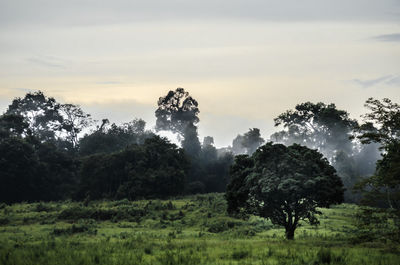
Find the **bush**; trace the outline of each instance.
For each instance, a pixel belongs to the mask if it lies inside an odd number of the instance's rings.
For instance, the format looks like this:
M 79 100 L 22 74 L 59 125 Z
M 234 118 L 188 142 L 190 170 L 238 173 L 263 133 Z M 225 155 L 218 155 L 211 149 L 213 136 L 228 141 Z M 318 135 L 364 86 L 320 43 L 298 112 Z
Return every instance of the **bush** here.
M 92 215 L 94 211 L 90 208 L 77 206 L 73 206 L 75 207 L 68 208 L 62 211 L 61 212 L 58 216 L 58 219 L 65 220 L 72 220 L 87 219 L 91 218 Z
M 53 208 L 50 206 L 42 203 L 38 203 L 35 208 L 35 211 L 40 212 L 48 212 L 52 211 Z
M 97 230 L 93 224 L 94 223 L 89 222 L 85 222 L 87 223 L 73 224 L 72 226 L 65 228 L 54 228 L 52 234 L 56 236 L 67 235 L 71 235 L 79 233 L 87 233 L 92 235 L 96 235 L 97 234 Z
M 207 226 L 208 226 L 208 231 L 212 233 L 218 233 L 226 231 L 235 227 L 238 226 L 242 225 L 242 222 L 231 218 L 221 217 L 217 218 L 216 218 L 210 222 Z

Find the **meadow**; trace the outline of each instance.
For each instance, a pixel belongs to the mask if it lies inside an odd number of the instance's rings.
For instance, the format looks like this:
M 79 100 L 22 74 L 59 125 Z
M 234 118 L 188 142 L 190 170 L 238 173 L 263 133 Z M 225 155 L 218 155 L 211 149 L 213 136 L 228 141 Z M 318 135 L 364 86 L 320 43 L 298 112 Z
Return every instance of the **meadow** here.
M 106 201 L 19 203 L 11 205 L 0 204 L 0 265 L 57 264 L 122 264 L 158 264 L 162 265 L 185 264 L 270 264 L 368 264 L 395 265 L 400 264 L 399 244 L 383 240 L 368 242 L 360 240 L 358 229 L 355 225 L 358 206 L 351 204 L 343 204 L 322 210 L 319 227 L 304 224 L 295 231 L 295 241 L 285 240 L 284 229 L 271 223 L 267 220 L 254 216 L 245 220 L 229 217 L 226 212 L 226 202 L 222 194 L 206 194 L 177 198 L 169 200 L 115 201 Z

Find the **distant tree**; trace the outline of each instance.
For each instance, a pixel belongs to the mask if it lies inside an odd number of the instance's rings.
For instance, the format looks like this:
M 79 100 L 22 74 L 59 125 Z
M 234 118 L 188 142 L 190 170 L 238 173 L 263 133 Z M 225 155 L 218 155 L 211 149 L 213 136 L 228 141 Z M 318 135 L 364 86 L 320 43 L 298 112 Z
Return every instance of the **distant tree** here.
M 82 131 L 84 129 L 90 126 L 92 123 L 91 115 L 84 112 L 78 105 L 70 104 L 61 104 L 59 109 L 59 113 L 61 114 L 63 118 L 62 122 L 61 127 L 67 134 L 66 138 L 67 142 L 71 143 L 72 148 L 76 148 L 78 144 L 78 140 L 79 140 L 78 136 Z
M 29 125 L 22 134 L 21 132 L 21 136 L 31 135 L 43 142 L 51 142 L 57 145 L 61 149 L 71 151 L 75 151 L 78 143 L 78 136 L 82 131 L 82 130 L 90 125 L 92 121 L 89 114 L 86 114 L 78 105 L 70 104 L 59 104 L 54 98 L 45 96 L 43 92 L 39 91 L 35 92 L 31 92 L 26 94 L 24 98 L 15 98 L 12 103 L 8 108 L 5 114 L 9 117 L 9 121 L 12 116 L 15 122 L 18 116 L 23 118 L 23 123 Z
M 239 134 L 233 139 L 232 146 L 232 152 L 237 155 L 242 154 L 246 154 L 246 150 L 244 146 L 243 145 L 244 136 Z
M 29 128 L 36 137 L 42 141 L 54 141 L 57 137 L 57 133 L 62 130 L 61 124 L 63 119 L 59 112 L 60 104 L 53 98 L 48 98 L 40 91 L 37 92 L 27 93 L 24 98 L 15 98 L 12 103 L 8 108 L 5 114 L 10 115 L 10 114 L 17 115 L 24 117 L 24 121 L 29 125 Z
M 396 209 L 400 218 L 400 127 L 400 105 L 386 98 L 381 101 L 369 97 L 365 105 L 371 111 L 363 116 L 365 123 L 359 126 L 354 135 L 365 144 L 374 143 L 379 143 L 383 152 L 382 159 L 377 162 L 377 166 L 375 174 L 368 178 L 363 180 L 357 185 L 356 189 L 362 191 L 364 196 L 363 202 L 375 206 L 384 206 L 392 209 Z
M 214 144 L 214 138 L 210 136 L 205 136 L 207 137 L 204 137 L 202 146 L 204 147 L 202 148 L 209 146 L 213 146 Z
M 275 224 L 285 227 L 287 239 L 293 239 L 295 230 L 300 225 L 299 221 L 305 221 L 311 224 L 319 224 L 316 214 L 320 213 L 316 207 L 328 207 L 332 204 L 341 203 L 343 199 L 343 183 L 337 175 L 335 170 L 319 152 L 297 144 L 287 147 L 281 144 L 268 143 L 261 147 L 250 157 L 241 155 L 237 157 L 231 169 L 231 181 L 228 187 L 226 195 L 228 203 L 228 211 L 232 214 L 238 213 L 253 214 L 269 219 Z
M 356 189 L 361 190 L 364 196 L 362 202 L 368 205 L 377 206 L 383 206 L 400 211 L 400 141 L 398 142 L 393 142 L 386 146 L 386 152 L 381 160 L 378 160 L 376 174 L 357 183 Z
M 197 156 L 201 148 L 199 138 L 198 140 L 197 127 L 196 125 L 199 121 L 198 115 L 199 113 L 198 102 L 193 98 L 182 88 L 178 88 L 174 91 L 169 91 L 165 97 L 160 97 L 158 101 L 158 107 L 155 113 L 157 119 L 156 122 L 156 130 L 168 130 L 178 134 L 182 139 L 182 147 L 186 150 L 189 155 Z
M 91 199 L 99 199 L 104 198 L 115 199 L 126 198 L 130 199 L 151 198 L 161 198 L 181 194 L 184 189 L 186 174 L 189 164 L 182 149 L 178 149 L 176 145 L 169 143 L 166 139 L 155 136 L 145 140 L 144 144 L 140 145 L 134 144 L 121 151 L 109 154 L 103 153 L 90 156 L 83 159 L 81 171 L 81 178 L 77 197 L 82 199 L 89 195 Z
M 250 130 L 243 135 L 239 134 L 233 141 L 232 145 L 232 149 L 235 154 L 246 154 L 250 155 L 255 152 L 255 150 L 265 142 L 265 141 L 261 136 L 260 131 L 257 127 L 252 129 L 248 129 Z
M 373 98 L 369 98 L 365 103 L 365 107 L 371 111 L 363 116 L 365 122 L 358 127 L 357 126 L 355 138 L 356 137 L 361 140 L 363 144 L 368 144 L 372 142 L 379 143 L 381 144 L 383 149 L 387 148 L 392 143 L 400 140 L 400 105 L 391 101 L 389 98 L 385 98 L 381 101 Z
M 199 154 L 201 150 L 201 145 L 198 137 L 197 128 L 196 126 L 192 124 L 188 124 L 185 129 L 184 133 L 184 137 L 182 141 L 181 140 L 182 147 L 188 155 L 195 159 Z
M 245 147 L 246 151 L 247 154 L 251 154 L 255 152 L 258 147 L 262 145 L 265 141 L 261 136 L 260 131 L 258 128 L 252 128 L 254 129 L 249 129 L 249 131 L 248 132 L 244 134 L 242 144 Z
M 145 130 L 146 121 L 139 119 L 135 119 L 127 123 L 121 125 L 117 125 L 114 123 L 109 127 L 106 125 L 109 123 L 107 119 L 104 119 L 101 126 L 97 130 L 90 134 L 86 134 L 79 142 L 79 149 L 81 155 L 89 155 L 99 153 L 110 153 L 122 150 L 133 144 L 143 144 L 146 139 L 154 136 L 154 134 L 150 132 Z
M 306 102 L 295 106 L 295 110 L 289 110 L 274 119 L 275 126 L 283 125 L 284 130 L 272 135 L 270 140 L 288 145 L 295 143 L 307 146 L 307 147 L 318 150 L 326 156 L 331 162 L 335 159 L 336 153 L 342 151 L 348 154 L 352 154 L 353 150 L 353 144 L 349 138 L 352 134 L 353 129 L 358 123 L 354 120 L 350 119 L 349 114 L 343 110 L 338 110 L 334 104 L 325 104 L 320 102 L 315 104 L 310 102 Z

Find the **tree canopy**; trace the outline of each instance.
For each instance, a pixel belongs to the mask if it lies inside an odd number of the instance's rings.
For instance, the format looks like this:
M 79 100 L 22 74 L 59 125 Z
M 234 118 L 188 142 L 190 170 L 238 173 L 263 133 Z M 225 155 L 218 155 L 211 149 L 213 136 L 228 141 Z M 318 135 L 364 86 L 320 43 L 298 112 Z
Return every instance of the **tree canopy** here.
M 174 91 L 170 90 L 165 97 L 160 97 L 157 103 L 158 107 L 155 113 L 157 119 L 156 122 L 156 130 L 168 130 L 178 134 L 182 138 L 182 146 L 190 156 L 197 156 L 201 148 L 200 142 L 198 138 L 197 127 L 196 125 L 199 121 L 198 115 L 199 113 L 198 102 L 188 94 L 189 93 L 182 88 L 178 88 Z
M 251 156 L 242 155 L 237 157 L 231 169 L 231 181 L 228 186 L 226 196 L 228 203 L 228 211 L 232 214 L 252 214 L 270 219 L 275 224 L 285 227 L 287 239 L 293 239 L 295 229 L 300 225 L 299 221 L 305 221 L 311 224 L 319 224 L 316 216 L 319 212 L 316 207 L 328 207 L 332 204 L 342 203 L 343 199 L 343 183 L 337 175 L 335 170 L 319 152 L 297 144 L 287 147 L 281 144 L 274 144 L 270 142 L 261 147 Z
M 350 119 L 349 114 L 345 111 L 337 109 L 335 104 L 326 104 L 321 102 L 317 103 L 306 102 L 301 104 L 296 105 L 295 110 L 289 110 L 274 119 L 275 126 L 283 125 L 285 130 L 272 135 L 271 139 L 276 142 L 280 142 L 289 145 L 293 143 L 301 144 L 313 149 L 317 149 L 326 156 L 328 160 L 333 161 L 337 151 L 343 151 L 347 153 L 352 153 L 352 144 L 349 139 L 354 127 L 358 123 L 354 120 Z
M 232 151 L 236 154 L 246 154 L 250 155 L 255 152 L 258 147 L 262 145 L 265 141 L 261 136 L 260 131 L 258 128 L 250 128 L 248 132 L 247 132 L 243 135 L 239 135 L 233 140 L 232 145 Z
M 82 199 L 88 196 L 92 199 L 98 199 L 102 198 L 117 199 L 123 198 L 134 199 L 171 196 L 183 193 L 189 163 L 186 158 L 182 149 L 180 149 L 174 144 L 169 143 L 166 139 L 155 136 L 154 137 L 146 139 L 142 145 L 134 144 L 121 151 L 108 154 L 102 153 L 86 157 L 82 162 L 80 187 L 77 197 Z

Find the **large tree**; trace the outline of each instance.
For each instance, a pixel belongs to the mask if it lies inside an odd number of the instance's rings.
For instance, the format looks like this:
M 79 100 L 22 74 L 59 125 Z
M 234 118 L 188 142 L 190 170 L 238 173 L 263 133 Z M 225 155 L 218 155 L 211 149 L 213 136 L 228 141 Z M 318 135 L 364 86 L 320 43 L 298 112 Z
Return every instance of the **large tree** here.
M 53 141 L 57 138 L 57 134 L 62 130 L 62 126 L 61 126 L 63 119 L 59 112 L 60 105 L 54 98 L 45 96 L 43 92 L 39 91 L 35 92 L 29 92 L 22 98 L 15 98 L 9 106 L 5 114 L 10 115 L 18 115 L 24 117 L 24 121 L 29 125 L 29 128 L 36 137 L 42 141 Z
M 335 170 L 319 152 L 297 144 L 287 147 L 281 144 L 268 143 L 258 149 L 251 157 L 242 155 L 237 157 L 231 171 L 231 180 L 226 195 L 228 203 L 228 212 L 232 214 L 239 213 L 252 214 L 270 219 L 275 224 L 285 227 L 287 239 L 293 239 L 295 230 L 300 224 L 300 220 L 313 224 L 319 224 L 316 215 L 320 213 L 316 207 L 328 207 L 332 204 L 342 203 L 343 199 L 343 185 Z
M 84 112 L 79 105 L 69 104 L 61 104 L 59 109 L 59 113 L 63 116 L 62 124 L 61 128 L 65 131 L 66 135 L 65 140 L 71 144 L 72 148 L 76 148 L 79 142 L 79 135 L 85 128 L 89 127 L 92 123 L 91 115 Z
M 308 102 L 296 105 L 295 110 L 289 110 L 275 118 L 275 126 L 283 126 L 283 130 L 273 134 L 271 138 L 272 141 L 289 145 L 295 143 L 307 146 L 312 149 L 316 149 L 324 155 L 335 168 L 337 170 L 337 174 L 341 177 L 346 188 L 345 197 L 345 202 L 358 202 L 360 197 L 352 191 L 355 183 L 361 179 L 372 175 L 375 170 L 375 164 L 379 157 L 379 152 L 377 144 L 365 145 L 361 145 L 360 141 L 352 140 L 353 129 L 358 127 L 358 122 L 350 118 L 348 112 L 336 108 L 335 104 L 315 103 Z
M 332 162 L 339 151 L 343 151 L 350 155 L 353 151 L 353 145 L 349 138 L 357 122 L 351 119 L 346 111 L 337 109 L 335 104 L 325 104 L 321 102 L 317 103 L 306 102 L 301 104 L 296 105 L 295 110 L 289 110 L 283 113 L 274 119 L 275 126 L 283 126 L 284 130 L 272 135 L 271 140 L 289 145 L 295 143 L 303 145 L 313 149 L 317 149 L 322 153 Z
M 23 122 L 28 125 L 24 132 L 20 133 L 21 136 L 33 135 L 42 142 L 51 142 L 57 144 L 61 149 L 70 150 L 76 150 L 79 136 L 83 129 L 91 125 L 92 121 L 89 114 L 85 113 L 78 105 L 70 104 L 59 104 L 54 98 L 45 96 L 42 91 L 28 93 L 22 98 L 15 98 L 9 106 L 3 118 L 9 121 L 18 122 L 18 116 L 23 118 Z
M 199 121 L 198 115 L 199 113 L 198 102 L 188 94 L 189 93 L 182 88 L 178 88 L 174 91 L 169 91 L 165 97 L 160 97 L 158 101 L 158 107 L 155 113 L 157 119 L 156 122 L 156 130 L 168 130 L 178 134 L 182 141 L 182 146 L 190 156 L 197 156 L 200 151 L 201 147 L 197 132 L 197 124 Z

